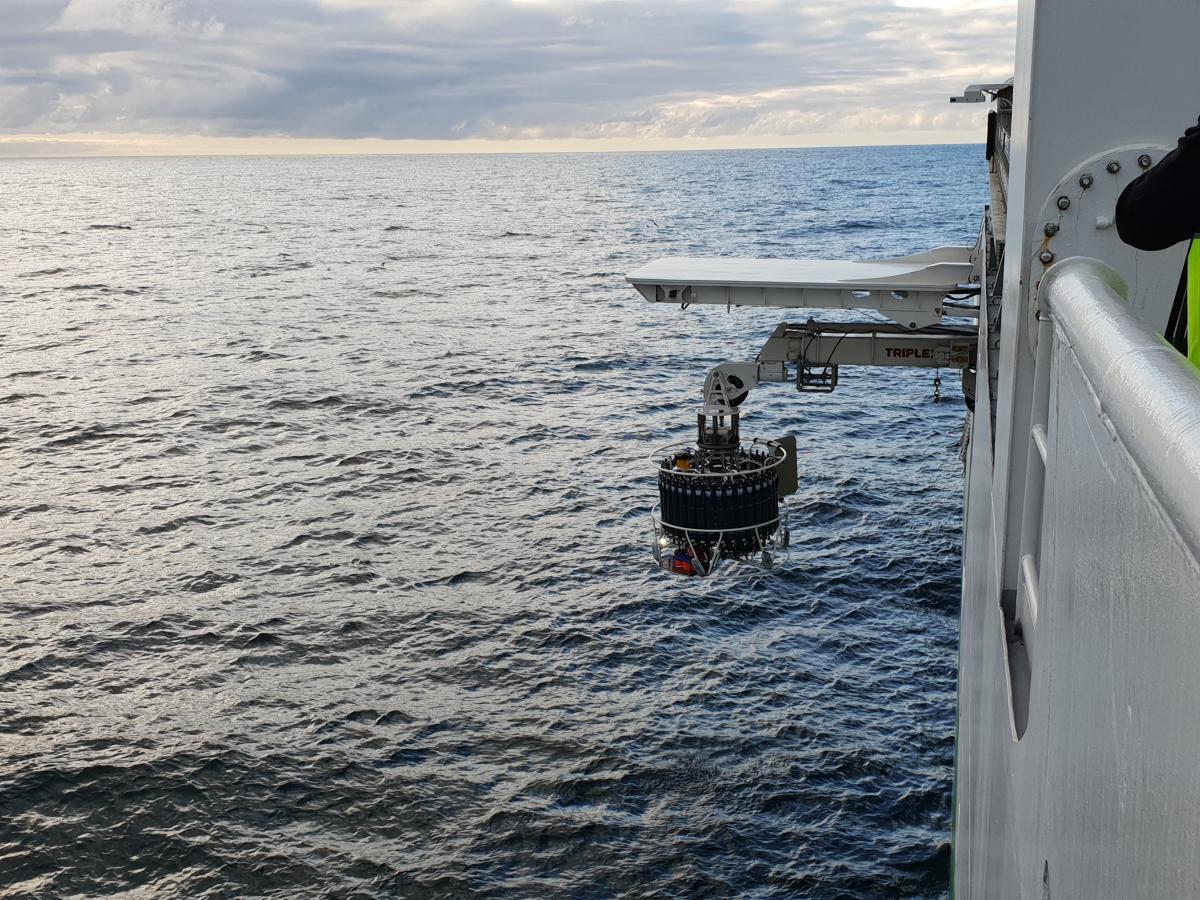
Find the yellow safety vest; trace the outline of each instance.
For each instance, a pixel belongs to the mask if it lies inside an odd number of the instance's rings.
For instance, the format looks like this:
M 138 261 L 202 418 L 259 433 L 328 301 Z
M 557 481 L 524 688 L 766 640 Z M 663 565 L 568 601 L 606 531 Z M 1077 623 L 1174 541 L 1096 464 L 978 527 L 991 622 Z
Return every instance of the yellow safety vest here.
M 1189 249 L 1187 263 L 1186 309 L 1188 358 L 1196 367 L 1200 368 L 1200 241 L 1194 236 Z

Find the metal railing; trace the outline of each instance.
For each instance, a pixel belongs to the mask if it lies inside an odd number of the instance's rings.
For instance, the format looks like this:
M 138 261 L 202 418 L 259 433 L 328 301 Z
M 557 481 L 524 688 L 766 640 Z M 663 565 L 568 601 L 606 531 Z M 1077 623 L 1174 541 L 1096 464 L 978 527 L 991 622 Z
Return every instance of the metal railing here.
M 1200 373 L 1159 335 L 1132 314 L 1128 302 L 1128 288 L 1116 272 L 1098 259 L 1076 258 L 1057 263 L 1043 280 L 1039 296 L 1095 394 L 1099 415 L 1122 445 L 1194 556 L 1200 556 Z M 1038 379 L 1038 387 L 1047 392 L 1049 385 Z
M 1113 643 L 1153 634 L 1156 628 L 1183 633 L 1200 605 L 1200 372 L 1130 311 L 1127 286 L 1112 268 L 1097 260 L 1077 257 L 1056 263 L 1042 281 L 1038 295 L 1035 362 L 1028 433 L 1029 448 L 1019 544 L 1008 551 L 1016 553 L 1016 584 L 1002 595 L 1013 736 L 1022 739 L 1037 701 L 1030 696 L 1035 672 L 1043 671 L 1043 694 L 1051 688 L 1055 665 L 1080 665 L 1074 654 L 1120 661 L 1122 684 L 1149 685 L 1162 674 L 1167 645 L 1161 637 L 1142 653 L 1115 654 Z M 1181 683 L 1193 683 L 1190 641 L 1173 673 Z M 1082 708 L 1096 698 L 1084 691 L 1071 700 Z

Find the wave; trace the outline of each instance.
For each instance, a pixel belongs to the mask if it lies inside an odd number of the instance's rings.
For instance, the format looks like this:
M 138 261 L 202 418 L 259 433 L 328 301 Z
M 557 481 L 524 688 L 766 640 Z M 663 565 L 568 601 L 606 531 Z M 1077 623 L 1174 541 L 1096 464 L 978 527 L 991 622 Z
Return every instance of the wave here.
M 777 319 L 698 306 L 684 313 L 643 303 L 619 277 L 652 257 L 725 254 L 856 257 L 953 242 L 970 217 L 955 193 L 905 179 L 954 180 L 969 164 L 926 166 L 888 184 L 889 200 L 939 212 L 890 219 L 877 200 L 829 187 L 828 178 L 871 178 L 880 158 L 842 150 L 821 155 L 701 154 L 329 160 L 80 161 L 41 170 L 59 183 L 107 172 L 112 206 L 89 208 L 77 192 L 40 190 L 41 177 L 10 185 L 37 225 L 8 259 L 10 331 L 0 388 L 6 473 L 0 546 L 13 573 L 0 600 L 8 754 L 0 762 L 2 886 L 40 896 L 179 895 L 400 896 L 466 894 L 936 896 L 945 892 L 960 548 L 961 464 L 941 447 L 961 425 L 962 409 L 928 405 L 929 380 L 854 371 L 836 395 L 794 397 L 784 385 L 753 394 L 744 433 L 801 437 L 801 489 L 795 501 L 790 565 L 767 575 L 735 565 L 715 581 L 672 580 L 653 567 L 648 511 L 657 494 L 645 454 L 657 445 L 693 439 L 704 372 L 724 359 L 751 358 Z M 85 231 L 88 220 L 132 228 Z

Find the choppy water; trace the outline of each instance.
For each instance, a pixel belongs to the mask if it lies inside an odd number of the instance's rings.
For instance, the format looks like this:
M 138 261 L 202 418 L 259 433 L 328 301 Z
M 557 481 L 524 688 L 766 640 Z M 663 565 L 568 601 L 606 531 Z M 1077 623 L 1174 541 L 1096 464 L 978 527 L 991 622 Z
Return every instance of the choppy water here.
M 655 484 L 642 459 L 649 448 L 689 436 L 706 367 L 754 354 L 779 314 L 648 306 L 621 281 L 627 269 L 664 253 L 871 256 L 972 240 L 985 191 L 980 148 L 961 147 L 593 156 L 5 161 L 0 168 L 0 566 L 0 889 L 10 896 L 725 896 L 942 896 L 948 883 L 961 500 L 956 444 L 963 411 L 952 379 L 935 407 L 929 373 L 857 371 L 828 398 L 773 385 L 752 396 L 745 432 L 799 434 L 801 469 L 793 568 L 779 574 L 688 583 L 653 570 L 645 522 Z

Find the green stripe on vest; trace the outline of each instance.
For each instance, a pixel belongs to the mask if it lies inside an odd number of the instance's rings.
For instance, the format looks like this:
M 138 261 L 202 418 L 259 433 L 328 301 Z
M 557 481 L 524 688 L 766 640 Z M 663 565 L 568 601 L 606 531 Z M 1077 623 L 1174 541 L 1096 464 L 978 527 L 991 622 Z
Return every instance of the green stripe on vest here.
M 1193 237 L 1188 254 L 1187 269 L 1187 325 L 1188 359 L 1200 369 L 1200 241 Z

